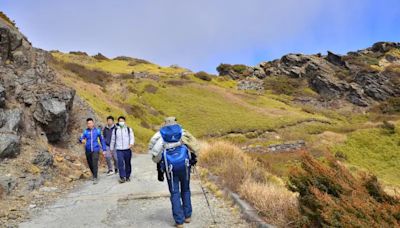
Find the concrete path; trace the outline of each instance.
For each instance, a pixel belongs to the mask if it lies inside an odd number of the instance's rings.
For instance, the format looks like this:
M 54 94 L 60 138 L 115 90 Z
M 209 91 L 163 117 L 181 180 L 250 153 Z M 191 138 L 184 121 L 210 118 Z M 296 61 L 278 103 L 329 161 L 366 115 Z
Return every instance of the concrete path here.
M 158 182 L 156 178 L 156 172 L 155 167 L 148 155 L 139 155 L 135 154 L 132 160 L 133 170 L 133 177 L 131 182 L 119 184 L 117 175 L 109 176 L 102 175 L 98 184 L 94 185 L 89 181 L 77 189 L 35 215 L 31 215 L 33 219 L 19 225 L 23 228 L 30 228 L 41 227 L 45 228 L 98 227 L 173 227 L 174 223 L 172 215 L 168 189 L 166 182 Z M 208 194 L 217 219 L 217 224 L 213 224 L 204 196 L 201 191 L 199 181 L 195 179 L 191 182 L 193 211 L 192 222 L 184 227 L 249 227 L 248 223 L 241 219 L 239 213 L 231 208 L 225 201 L 216 198 L 210 194 Z

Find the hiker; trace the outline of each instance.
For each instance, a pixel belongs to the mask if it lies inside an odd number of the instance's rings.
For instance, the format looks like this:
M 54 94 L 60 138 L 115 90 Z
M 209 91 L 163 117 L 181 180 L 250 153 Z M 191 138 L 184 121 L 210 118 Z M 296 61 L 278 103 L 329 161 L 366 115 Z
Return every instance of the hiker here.
M 158 178 L 159 182 L 164 180 L 164 173 L 166 174 L 170 195 L 170 199 L 172 206 L 172 213 L 177 227 L 183 227 L 183 223 L 191 223 L 192 210 L 190 186 L 190 173 L 191 167 L 195 165 L 197 161 L 197 155 L 200 148 L 198 143 L 194 136 L 180 126 L 177 122 L 175 117 L 168 117 L 165 119 L 164 126 L 151 139 L 149 145 L 149 152 L 152 156 L 152 160 L 157 164 Z
M 115 128 L 114 120 L 114 116 L 108 116 L 107 119 L 107 123 L 105 127 L 103 129 L 103 136 L 105 140 L 106 146 L 106 150 L 104 153 L 105 159 L 106 157 L 107 169 L 108 167 L 107 175 L 109 176 L 115 173 L 116 175 L 118 172 L 117 154 L 115 150 L 111 150 L 110 147 L 112 134 Z M 114 168 L 113 170 L 113 166 L 114 164 Z
M 118 166 L 120 178 L 119 182 L 122 183 L 129 182 L 131 173 L 131 165 L 132 151 L 134 143 L 134 133 L 132 129 L 126 125 L 125 121 L 125 117 L 121 116 L 118 118 L 118 122 L 112 133 L 111 137 L 110 148 L 111 151 L 116 150 L 117 156 Z
M 87 129 L 84 130 L 83 133 L 79 139 L 80 144 L 85 143 L 85 151 L 87 162 L 93 176 L 93 184 L 97 184 L 98 182 L 98 170 L 99 152 L 101 148 L 103 150 L 101 151 L 106 151 L 106 146 L 103 137 L 99 128 L 95 128 L 95 124 L 93 118 L 89 118 L 85 121 L 87 121 Z M 100 145 L 99 143 L 100 140 Z

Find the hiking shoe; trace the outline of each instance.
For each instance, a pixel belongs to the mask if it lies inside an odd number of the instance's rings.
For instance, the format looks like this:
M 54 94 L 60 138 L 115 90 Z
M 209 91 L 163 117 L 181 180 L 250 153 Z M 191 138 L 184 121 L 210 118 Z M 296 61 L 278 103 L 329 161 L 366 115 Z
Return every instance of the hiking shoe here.
M 125 178 L 120 178 L 119 180 L 119 184 L 120 182 L 121 184 L 126 182 Z
M 189 217 L 185 219 L 184 222 L 186 223 L 190 223 L 191 221 L 191 217 Z
M 182 224 L 175 224 L 175 227 L 178 228 L 183 228 L 185 226 Z
M 114 171 L 110 170 L 107 172 L 107 176 L 113 175 L 114 173 Z
M 129 177 L 127 177 L 126 180 L 126 182 L 130 182 L 131 181 Z
M 93 179 L 93 184 L 96 185 L 94 184 L 98 184 L 98 179 L 96 178 Z

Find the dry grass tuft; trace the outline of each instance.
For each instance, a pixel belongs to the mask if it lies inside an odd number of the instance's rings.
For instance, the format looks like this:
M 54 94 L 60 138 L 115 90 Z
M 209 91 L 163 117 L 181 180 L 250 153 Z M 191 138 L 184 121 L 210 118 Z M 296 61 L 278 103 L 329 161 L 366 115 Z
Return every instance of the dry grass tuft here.
M 300 219 L 297 196 L 288 190 L 281 179 L 269 173 L 263 168 L 259 162 L 249 156 L 237 147 L 227 142 L 219 141 L 209 143 L 204 143 L 200 155 L 199 161 L 200 165 L 219 177 L 225 186 L 238 193 L 243 198 L 253 205 L 260 215 L 264 217 L 267 222 L 283 227 L 292 226 L 298 226 Z

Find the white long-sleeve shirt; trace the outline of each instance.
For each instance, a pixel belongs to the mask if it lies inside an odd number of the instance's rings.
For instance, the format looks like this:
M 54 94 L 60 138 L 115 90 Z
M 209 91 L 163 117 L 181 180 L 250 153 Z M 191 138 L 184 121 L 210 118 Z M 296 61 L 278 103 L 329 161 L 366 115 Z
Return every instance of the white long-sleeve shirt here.
M 133 129 L 129 127 L 129 135 L 128 132 L 128 127 L 126 126 L 122 127 L 120 126 L 116 126 L 111 136 L 110 151 L 117 150 L 125 150 L 130 149 L 132 145 L 133 146 L 135 142 Z

